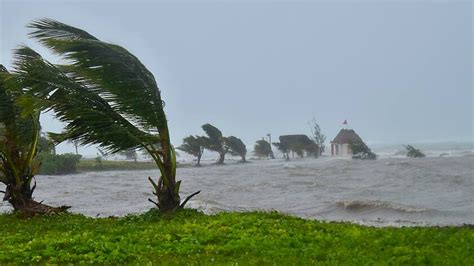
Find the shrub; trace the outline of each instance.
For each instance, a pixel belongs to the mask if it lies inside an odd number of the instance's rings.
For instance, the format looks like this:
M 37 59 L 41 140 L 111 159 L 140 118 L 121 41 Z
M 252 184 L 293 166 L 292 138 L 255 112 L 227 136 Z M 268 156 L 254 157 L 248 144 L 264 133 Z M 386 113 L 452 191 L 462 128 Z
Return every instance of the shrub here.
M 41 162 L 40 170 L 40 174 L 50 174 L 55 175 L 62 174 L 77 173 L 76 167 L 80 160 L 82 156 L 70 153 L 58 155 L 45 153 L 39 155 Z
M 418 149 L 417 149 L 410 145 L 406 145 L 405 148 L 406 148 L 408 152 L 407 153 L 407 157 L 418 158 L 425 157 L 425 154 L 423 153 Z

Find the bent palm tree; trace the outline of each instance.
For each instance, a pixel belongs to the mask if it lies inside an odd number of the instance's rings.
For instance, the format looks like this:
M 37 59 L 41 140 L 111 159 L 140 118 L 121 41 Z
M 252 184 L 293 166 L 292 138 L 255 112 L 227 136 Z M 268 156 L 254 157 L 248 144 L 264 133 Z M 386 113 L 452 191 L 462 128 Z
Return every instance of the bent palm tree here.
M 205 124 L 201 126 L 203 127 L 202 128 L 205 132 L 207 136 L 208 137 L 203 137 L 204 143 L 205 148 L 212 151 L 219 153 L 219 158 L 216 164 L 223 164 L 225 159 L 225 155 L 228 151 L 228 149 L 225 145 L 225 138 L 224 138 L 222 133 L 219 129 L 214 126 L 210 124 Z
M 40 124 L 39 119 L 40 113 L 37 111 L 27 111 L 17 104 L 23 94 L 20 86 L 16 79 L 6 71 L 6 69 L 0 64 L 0 180 L 6 187 L 3 200 L 9 202 L 15 210 L 25 211 L 33 214 L 38 213 L 48 213 L 62 211 L 68 208 L 66 207 L 54 208 L 34 201 L 32 196 L 36 186 L 36 181 L 32 186 L 32 182 L 39 169 L 40 163 L 36 156 L 38 151 L 38 147 L 40 138 Z
M 43 19 L 33 22 L 28 26 L 34 30 L 30 35 L 67 61 L 67 65 L 55 65 L 48 62 L 29 48 L 23 47 L 16 51 L 15 72 L 32 97 L 36 98 L 39 103 L 38 108 L 54 111 L 59 120 L 67 123 L 63 133 L 51 135 L 58 142 L 66 140 L 78 141 L 81 145 L 97 144 L 105 151 L 113 153 L 124 150 L 141 148 L 147 151 L 158 166 L 161 175 L 156 183 L 151 177 L 148 178 L 153 186 L 157 201 L 150 199 L 161 211 L 173 211 L 183 207 L 190 198 L 199 192 L 194 193 L 181 203 L 179 192 L 181 181 L 176 181 L 176 153 L 170 142 L 169 131 L 160 92 L 153 75 L 137 58 L 121 46 L 104 42 L 84 31 L 50 19 Z
M 272 152 L 271 148 L 270 143 L 263 139 L 256 141 L 256 142 L 254 146 L 254 154 L 259 157 L 266 157 L 266 158 L 270 157 L 270 156 Z
M 204 144 L 203 137 L 190 135 L 190 136 L 183 138 L 183 143 L 180 147 L 176 148 L 196 157 L 197 161 L 196 166 L 201 166 L 200 162 L 204 149 Z
M 235 156 L 240 156 L 242 162 L 246 162 L 246 156 L 247 150 L 245 145 L 242 141 L 242 140 L 236 137 L 232 136 L 225 138 L 225 145 L 228 149 L 230 154 L 234 155 Z

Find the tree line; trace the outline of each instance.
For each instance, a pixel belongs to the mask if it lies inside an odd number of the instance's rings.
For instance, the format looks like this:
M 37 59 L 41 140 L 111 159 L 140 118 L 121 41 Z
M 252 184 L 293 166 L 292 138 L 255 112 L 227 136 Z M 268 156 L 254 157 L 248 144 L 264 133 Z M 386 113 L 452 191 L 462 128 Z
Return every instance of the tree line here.
M 205 150 L 216 152 L 219 154 L 216 164 L 223 164 L 225 159 L 225 155 L 229 153 L 234 156 L 241 156 L 241 162 L 246 162 L 247 149 L 242 140 L 234 136 L 224 137 L 220 129 L 208 123 L 201 126 L 206 135 L 202 136 L 192 135 L 183 138 L 183 144 L 176 148 L 197 158 L 196 159 L 196 166 L 201 166 L 201 159 Z M 304 135 L 285 135 L 279 137 L 280 142 L 276 142 L 272 143 L 283 155 L 286 160 L 290 160 L 290 152 L 301 157 L 308 156 L 312 156 L 317 157 L 321 155 L 324 150 L 324 142 L 326 138 L 321 132 L 319 125 L 313 119 L 312 139 Z M 275 159 L 273 151 L 270 143 L 264 139 L 256 141 L 254 148 L 254 154 L 258 157 Z

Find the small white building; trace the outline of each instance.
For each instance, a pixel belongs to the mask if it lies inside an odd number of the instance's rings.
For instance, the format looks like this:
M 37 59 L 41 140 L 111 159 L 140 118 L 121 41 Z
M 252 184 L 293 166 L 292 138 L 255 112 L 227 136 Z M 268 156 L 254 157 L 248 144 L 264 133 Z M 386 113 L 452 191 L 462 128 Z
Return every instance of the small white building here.
M 351 148 L 351 143 L 363 143 L 363 141 L 355 131 L 351 129 L 341 129 L 341 130 L 331 143 L 331 155 L 334 156 L 352 156 L 353 154 Z

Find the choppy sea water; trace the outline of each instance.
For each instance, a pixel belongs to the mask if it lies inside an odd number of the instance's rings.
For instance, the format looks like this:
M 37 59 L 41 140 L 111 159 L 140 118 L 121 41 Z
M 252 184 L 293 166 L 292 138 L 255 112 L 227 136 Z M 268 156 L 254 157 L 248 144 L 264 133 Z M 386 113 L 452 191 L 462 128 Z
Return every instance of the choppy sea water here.
M 330 157 L 295 159 L 288 162 L 281 159 L 269 160 L 254 160 L 248 163 L 231 162 L 222 166 L 209 165 L 202 167 L 178 168 L 178 180 L 182 180 L 182 198 L 197 190 L 203 191 L 186 205 L 211 214 L 222 211 L 274 210 L 310 219 L 346 221 L 378 226 L 417 226 L 474 224 L 474 156 L 472 151 L 449 157 L 405 158 L 389 157 L 371 161 L 364 161 Z M 58 176 L 38 176 L 35 199 L 51 205 L 72 205 L 71 211 L 91 216 L 119 216 L 146 211 L 153 206 L 146 198 L 153 198 L 147 176 L 158 177 L 158 171 L 152 170 L 122 171 L 95 172 Z M 0 211 L 11 210 L 7 203 L 1 202 Z

